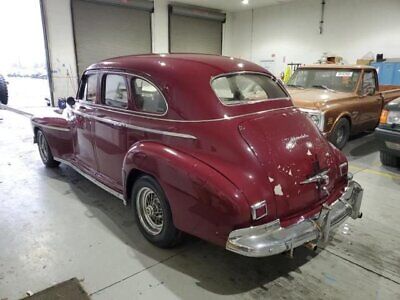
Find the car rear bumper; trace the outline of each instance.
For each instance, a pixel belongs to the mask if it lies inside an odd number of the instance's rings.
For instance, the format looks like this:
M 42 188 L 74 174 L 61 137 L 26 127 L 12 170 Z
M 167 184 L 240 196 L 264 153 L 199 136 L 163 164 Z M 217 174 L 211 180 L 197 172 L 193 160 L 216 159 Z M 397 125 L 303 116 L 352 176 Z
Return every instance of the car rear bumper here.
M 375 136 L 378 142 L 379 147 L 380 151 L 388 152 L 389 153 L 400 157 L 400 132 L 394 130 L 390 130 L 381 128 L 376 128 L 375 131 Z
M 329 206 L 324 205 L 320 212 L 314 218 L 306 219 L 302 221 L 284 228 L 280 226 L 280 220 L 278 219 L 263 225 L 240 229 L 231 232 L 226 243 L 226 249 L 245 256 L 256 257 L 263 257 L 270 256 L 284 252 L 289 251 L 308 242 L 322 240 L 327 241 L 331 231 L 336 228 L 349 217 L 355 219 L 361 217 L 360 209 L 363 195 L 363 189 L 357 182 L 350 180 L 348 186 L 342 196 Z

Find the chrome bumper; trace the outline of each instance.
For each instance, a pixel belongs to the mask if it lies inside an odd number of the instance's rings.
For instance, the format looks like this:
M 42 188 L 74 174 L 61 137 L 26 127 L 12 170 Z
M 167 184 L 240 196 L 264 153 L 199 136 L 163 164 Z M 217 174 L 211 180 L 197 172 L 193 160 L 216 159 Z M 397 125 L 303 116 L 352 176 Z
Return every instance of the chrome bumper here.
M 270 256 L 284 252 L 291 251 L 295 248 L 311 241 L 327 241 L 332 230 L 336 228 L 349 217 L 356 219 L 362 216 L 360 210 L 362 199 L 363 189 L 357 182 L 350 180 L 348 186 L 342 196 L 329 206 L 324 204 L 322 209 L 314 218 L 306 219 L 302 221 L 284 228 L 280 226 L 280 219 L 258 226 L 235 230 L 230 233 L 226 245 L 226 249 L 245 256 L 256 257 L 261 257 Z

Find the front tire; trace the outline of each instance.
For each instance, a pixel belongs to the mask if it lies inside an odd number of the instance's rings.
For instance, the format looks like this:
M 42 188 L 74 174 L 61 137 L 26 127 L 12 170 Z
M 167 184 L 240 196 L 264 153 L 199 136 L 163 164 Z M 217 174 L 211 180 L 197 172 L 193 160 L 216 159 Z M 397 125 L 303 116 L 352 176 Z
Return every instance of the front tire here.
M 350 124 L 348 120 L 344 118 L 341 118 L 336 124 L 334 129 L 330 138 L 331 143 L 335 145 L 338 149 L 342 149 L 346 144 L 349 138 L 350 134 Z
M 8 89 L 7 84 L 3 76 L 0 75 L 0 103 L 7 105 L 8 101 Z
M 46 167 L 51 168 L 58 167 L 60 163 L 61 162 L 55 161 L 53 156 L 51 152 L 51 150 L 48 144 L 44 134 L 41 130 L 38 130 L 36 134 L 37 142 L 40 156 L 43 163 Z
M 170 207 L 164 192 L 159 184 L 152 176 L 145 175 L 138 178 L 133 186 L 131 196 L 131 202 L 133 206 L 138 226 L 145 238 L 155 245 L 162 248 L 169 248 L 178 244 L 182 238 L 182 232 L 180 231 L 174 226 Z
M 397 167 L 399 163 L 399 158 L 386 152 L 380 151 L 380 159 L 382 164 L 386 166 L 395 167 Z

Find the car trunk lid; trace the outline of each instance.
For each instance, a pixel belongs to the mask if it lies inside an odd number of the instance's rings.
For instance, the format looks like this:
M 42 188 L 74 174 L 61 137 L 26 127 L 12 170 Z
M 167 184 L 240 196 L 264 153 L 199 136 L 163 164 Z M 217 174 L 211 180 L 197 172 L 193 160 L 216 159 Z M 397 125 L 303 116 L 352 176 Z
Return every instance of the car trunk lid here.
M 239 130 L 242 136 L 254 153 L 265 173 L 266 184 L 270 184 L 275 199 L 277 217 L 283 218 L 299 214 L 325 201 L 334 187 L 334 183 L 338 177 L 338 169 L 336 159 L 331 147 L 311 121 L 298 110 L 294 108 L 267 112 L 260 116 L 245 121 L 239 124 Z M 306 181 L 319 174 L 329 176 L 320 182 L 315 181 L 307 183 Z

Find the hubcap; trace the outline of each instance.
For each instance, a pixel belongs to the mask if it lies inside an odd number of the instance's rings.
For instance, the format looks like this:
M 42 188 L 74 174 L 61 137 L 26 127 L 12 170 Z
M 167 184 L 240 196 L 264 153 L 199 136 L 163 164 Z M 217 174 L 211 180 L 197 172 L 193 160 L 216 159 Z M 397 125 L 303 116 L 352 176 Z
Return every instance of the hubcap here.
M 162 231 L 163 227 L 163 212 L 162 208 L 161 203 L 157 195 L 151 188 L 147 187 L 143 187 L 138 191 L 136 198 L 136 205 L 140 222 L 144 228 L 149 234 L 153 235 L 157 235 Z
M 39 152 L 43 161 L 46 162 L 48 161 L 49 154 L 48 153 L 48 148 L 47 143 L 44 136 L 41 132 L 39 132 L 38 137 L 38 144 Z

